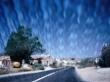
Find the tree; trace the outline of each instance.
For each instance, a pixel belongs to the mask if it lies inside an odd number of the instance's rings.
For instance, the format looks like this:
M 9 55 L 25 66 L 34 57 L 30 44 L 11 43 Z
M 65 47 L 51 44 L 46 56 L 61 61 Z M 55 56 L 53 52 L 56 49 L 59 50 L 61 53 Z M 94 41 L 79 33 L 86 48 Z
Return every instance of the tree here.
M 99 62 L 100 66 L 105 67 L 110 67 L 110 43 L 106 44 L 105 44 L 102 49 L 101 56 L 101 60 Z
M 89 67 L 94 65 L 94 58 L 90 57 L 88 57 L 80 60 L 82 61 L 79 63 L 78 64 L 82 67 Z
M 23 61 L 24 59 L 25 63 L 31 63 L 28 61 L 32 58 L 30 57 L 32 53 L 36 52 L 37 53 L 41 53 L 45 52 L 45 48 L 44 50 L 43 47 L 40 41 L 39 42 L 39 38 L 37 36 L 35 37 L 32 36 L 32 30 L 29 28 L 25 28 L 24 26 L 20 26 L 17 31 L 18 32 L 12 32 L 9 38 L 5 49 L 7 55 L 8 54 L 10 56 L 12 61 L 17 61 L 21 63 L 22 63 L 22 59 Z

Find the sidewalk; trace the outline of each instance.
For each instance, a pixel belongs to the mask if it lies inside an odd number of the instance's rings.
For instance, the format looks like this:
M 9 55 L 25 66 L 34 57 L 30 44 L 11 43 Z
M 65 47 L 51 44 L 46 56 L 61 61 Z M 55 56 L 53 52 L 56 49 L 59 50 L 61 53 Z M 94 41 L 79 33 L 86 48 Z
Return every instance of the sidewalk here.
M 94 67 L 87 67 L 89 68 L 76 69 L 76 70 L 78 74 L 84 81 L 89 82 L 110 82 L 110 68 L 97 68 L 97 69 Z

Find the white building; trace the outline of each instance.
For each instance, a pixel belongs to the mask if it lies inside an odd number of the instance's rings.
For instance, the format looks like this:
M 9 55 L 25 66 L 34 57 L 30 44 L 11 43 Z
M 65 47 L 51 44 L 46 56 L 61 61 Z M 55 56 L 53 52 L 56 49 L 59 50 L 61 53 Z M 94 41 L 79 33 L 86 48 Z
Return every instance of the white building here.
M 33 59 L 33 63 L 38 62 L 39 57 L 40 58 L 42 62 L 42 63 L 44 66 L 48 66 L 53 63 L 54 59 L 52 56 L 43 54 L 39 55 L 35 54 L 37 55 L 31 55 L 32 59 Z
M 62 59 L 61 59 L 63 67 L 64 66 L 75 66 L 78 61 L 77 59 L 69 58 L 64 58 Z

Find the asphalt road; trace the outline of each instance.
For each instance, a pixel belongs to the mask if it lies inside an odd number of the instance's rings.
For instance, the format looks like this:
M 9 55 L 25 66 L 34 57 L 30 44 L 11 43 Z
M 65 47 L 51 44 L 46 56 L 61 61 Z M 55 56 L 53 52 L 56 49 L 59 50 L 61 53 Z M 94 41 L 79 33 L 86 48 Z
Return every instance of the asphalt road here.
M 83 82 L 78 76 L 74 68 L 69 68 L 71 67 L 67 68 L 69 67 L 61 69 L 50 70 L 52 71 L 46 71 L 38 73 L 23 74 L 14 76 L 9 76 L 1 78 L 0 77 L 0 82 Z
M 26 72 L 28 73 L 25 72 L 21 74 L 14 74 L 16 75 L 12 74 L 10 76 L 10 74 L 6 76 L 2 77 L 0 75 L 0 82 L 32 82 L 34 80 L 44 76 L 50 73 L 58 71 L 60 69 L 56 69 L 47 71 L 37 72 L 35 70 L 35 73 L 31 72 L 33 73 L 28 72 L 30 73 Z
M 52 73 L 49 75 L 43 77 L 32 82 L 85 82 L 83 81 L 82 81 L 78 75 L 77 74 L 74 68 L 70 67 L 68 68 L 66 68 L 58 71 L 54 73 Z

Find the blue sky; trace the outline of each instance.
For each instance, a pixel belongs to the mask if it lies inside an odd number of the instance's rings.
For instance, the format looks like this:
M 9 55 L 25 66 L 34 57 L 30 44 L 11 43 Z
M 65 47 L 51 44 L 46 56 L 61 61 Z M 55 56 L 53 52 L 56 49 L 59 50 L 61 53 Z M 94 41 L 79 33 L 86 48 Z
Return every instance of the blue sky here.
M 1 53 L 4 49 L 4 45 L 5 47 L 8 38 L 12 31 L 16 31 L 19 25 L 22 25 L 27 27 L 32 28 L 34 36 L 38 36 L 44 46 L 50 55 L 51 54 L 55 56 L 66 57 L 86 57 L 95 56 L 99 55 L 102 47 L 104 43 L 106 43 L 110 42 L 110 1 L 108 0 L 0 0 L 0 49 Z

